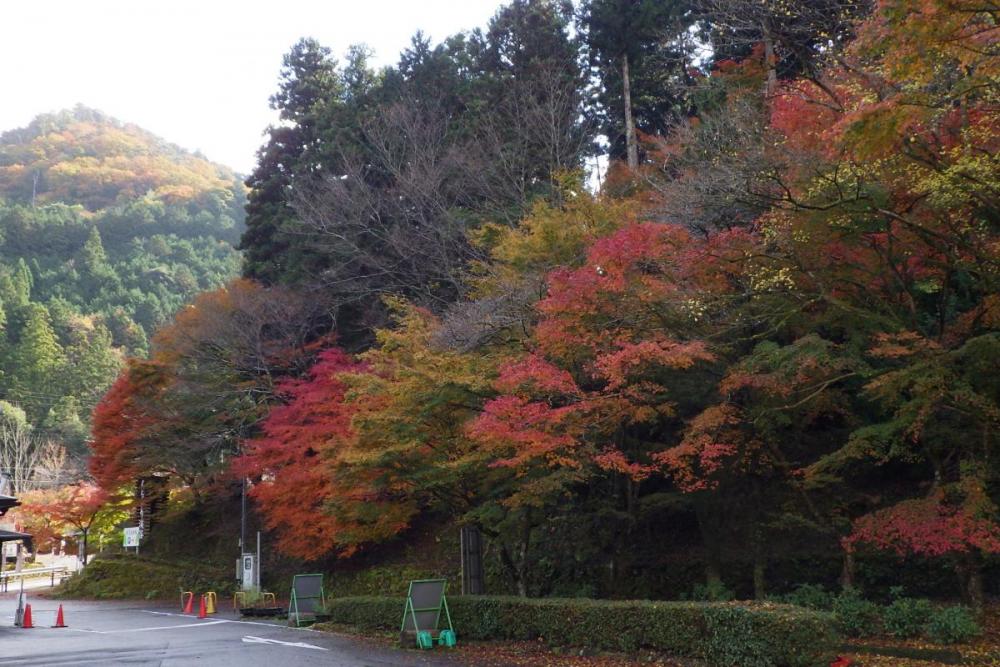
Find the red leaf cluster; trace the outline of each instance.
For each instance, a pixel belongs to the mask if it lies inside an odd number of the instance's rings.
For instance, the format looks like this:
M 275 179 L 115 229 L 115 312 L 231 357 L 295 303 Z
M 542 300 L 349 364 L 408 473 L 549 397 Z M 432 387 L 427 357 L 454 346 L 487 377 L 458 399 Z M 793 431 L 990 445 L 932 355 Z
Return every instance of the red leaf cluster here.
M 277 389 L 286 401 L 272 409 L 262 424 L 260 436 L 244 443 L 242 456 L 234 461 L 233 469 L 236 473 L 259 480 L 251 487 L 250 494 L 259 504 L 265 518 L 265 524 L 280 536 L 279 547 L 284 552 L 307 559 L 315 559 L 330 552 L 341 526 L 327 506 L 338 491 L 334 483 L 330 455 L 350 437 L 352 410 L 344 403 L 345 385 L 336 377 L 341 373 L 358 371 L 361 367 L 342 351 L 334 348 L 320 353 L 315 364 L 304 378 L 285 380 Z
M 894 506 L 860 518 L 855 522 L 852 534 L 844 540 L 846 548 L 853 548 L 859 544 L 867 544 L 879 549 L 893 551 L 900 555 L 914 554 L 933 557 L 952 555 L 978 550 L 984 553 L 1000 553 L 1000 525 L 967 504 L 953 504 L 948 502 L 944 491 L 939 491 L 926 498 L 904 501 Z

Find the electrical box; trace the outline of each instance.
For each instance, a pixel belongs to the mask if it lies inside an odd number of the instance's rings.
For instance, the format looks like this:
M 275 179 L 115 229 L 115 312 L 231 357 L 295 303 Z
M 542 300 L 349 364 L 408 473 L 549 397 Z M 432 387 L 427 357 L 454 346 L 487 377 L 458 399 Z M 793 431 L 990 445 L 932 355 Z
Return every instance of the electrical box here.
M 256 555 L 251 553 L 244 553 L 240 561 L 240 574 L 239 578 L 242 590 L 250 590 L 258 587 L 258 565 Z

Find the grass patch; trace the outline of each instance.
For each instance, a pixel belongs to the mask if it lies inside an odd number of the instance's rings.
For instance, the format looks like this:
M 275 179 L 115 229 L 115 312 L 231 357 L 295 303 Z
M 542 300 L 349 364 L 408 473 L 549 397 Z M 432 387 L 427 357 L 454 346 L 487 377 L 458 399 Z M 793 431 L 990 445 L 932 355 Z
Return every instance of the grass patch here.
M 216 591 L 220 598 L 229 594 L 233 588 L 232 573 L 203 563 L 168 561 L 132 555 L 122 555 L 100 558 L 93 561 L 81 572 L 65 581 L 53 591 L 52 596 L 59 598 L 124 599 L 178 599 L 180 591 Z

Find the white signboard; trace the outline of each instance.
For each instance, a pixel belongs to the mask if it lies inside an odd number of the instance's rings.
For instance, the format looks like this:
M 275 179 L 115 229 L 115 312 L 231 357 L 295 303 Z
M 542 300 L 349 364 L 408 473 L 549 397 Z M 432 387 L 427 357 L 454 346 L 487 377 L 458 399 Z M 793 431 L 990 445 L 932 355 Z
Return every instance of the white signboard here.
M 128 548 L 130 547 L 134 548 L 138 548 L 139 546 L 141 535 L 141 527 L 124 527 L 123 547 Z

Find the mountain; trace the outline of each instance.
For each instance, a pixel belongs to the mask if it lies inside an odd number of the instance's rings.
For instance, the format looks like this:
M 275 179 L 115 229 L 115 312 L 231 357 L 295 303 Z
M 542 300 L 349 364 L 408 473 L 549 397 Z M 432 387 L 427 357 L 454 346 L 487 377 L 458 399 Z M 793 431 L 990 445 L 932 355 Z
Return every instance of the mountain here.
M 194 202 L 210 207 L 213 196 L 223 202 L 232 201 L 242 189 L 241 180 L 232 171 L 169 143 L 135 125 L 123 123 L 96 110 L 78 105 L 74 110 L 38 116 L 27 126 L 0 134 L 0 195 L 12 201 L 41 204 L 57 202 L 81 205 L 91 212 L 141 197 L 151 197 L 167 202 Z
M 171 144 L 145 130 L 80 105 L 72 110 L 38 116 L 26 127 L 0 133 L 0 403 L 0 421 L 22 414 L 33 437 L 75 448 L 82 444 L 92 407 L 113 380 L 126 356 L 145 354 L 152 331 L 199 292 L 218 287 L 238 273 L 241 258 L 235 247 L 243 230 L 246 192 L 241 178 L 231 170 Z

